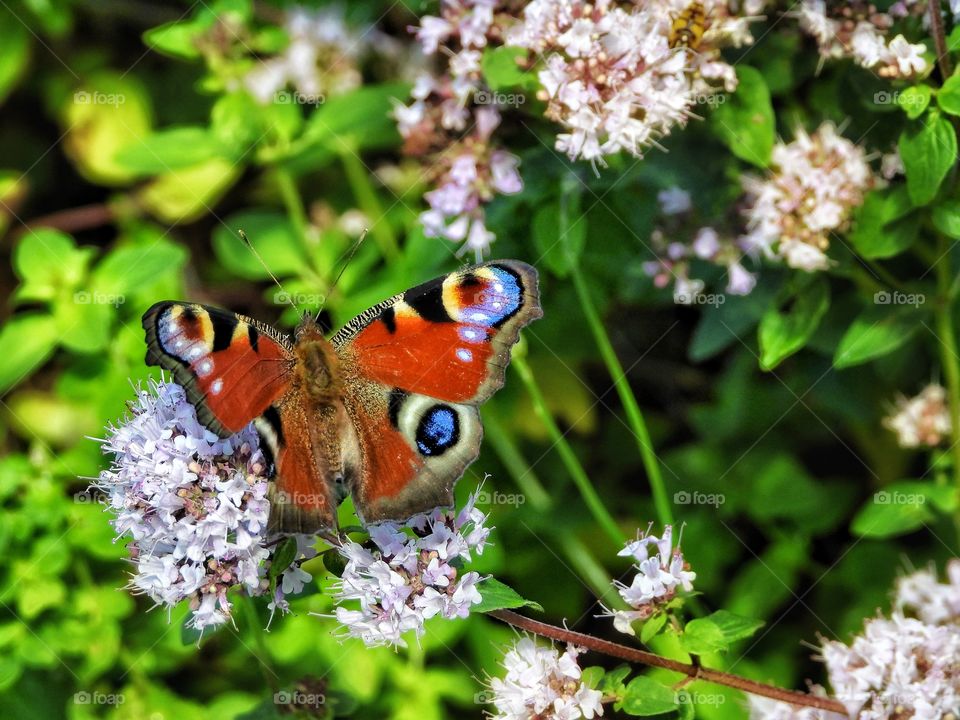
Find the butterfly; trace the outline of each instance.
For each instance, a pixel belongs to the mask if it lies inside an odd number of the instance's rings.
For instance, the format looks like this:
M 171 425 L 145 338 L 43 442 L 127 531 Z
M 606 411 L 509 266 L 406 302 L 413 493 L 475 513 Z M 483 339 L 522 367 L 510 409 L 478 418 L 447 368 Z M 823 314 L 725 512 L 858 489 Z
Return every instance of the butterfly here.
M 537 270 L 523 262 L 504 260 L 470 266 L 407 290 L 364 311 L 327 339 L 311 315 L 305 314 L 292 339 L 269 325 L 216 307 L 173 301 L 156 302 L 142 317 L 147 343 L 146 363 L 170 371 L 196 409 L 199 423 L 222 438 L 231 436 L 253 422 L 272 468 L 270 530 L 283 533 L 337 532 L 336 507 L 350 492 L 358 515 L 365 523 L 404 519 L 436 507 L 453 505 L 453 485 L 479 455 L 482 429 L 478 407 L 503 385 L 505 369 L 522 327 L 541 316 Z

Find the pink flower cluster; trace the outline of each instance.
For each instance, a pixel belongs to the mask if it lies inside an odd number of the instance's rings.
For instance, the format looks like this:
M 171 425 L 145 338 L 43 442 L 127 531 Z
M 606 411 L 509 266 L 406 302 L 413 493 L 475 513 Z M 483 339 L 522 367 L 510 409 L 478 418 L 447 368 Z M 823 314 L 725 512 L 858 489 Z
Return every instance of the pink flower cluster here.
M 566 128 L 556 139 L 556 148 L 572 158 L 603 164 L 603 157 L 625 151 L 639 158 L 642 150 L 693 116 L 696 105 L 710 105 L 718 92 L 734 90 L 738 84 L 734 68 L 722 60 L 719 48 L 750 43 L 752 39 L 743 10 L 759 9 L 763 3 L 752 1 L 746 9 L 724 0 L 705 0 L 697 4 L 703 11 L 702 21 L 690 15 L 690 0 L 637 0 L 631 3 L 608 0 L 533 0 L 523 8 L 522 22 L 507 31 L 507 44 L 525 48 L 544 58 L 540 72 L 541 98 L 548 103 L 546 115 Z
M 410 105 L 398 105 L 394 112 L 407 154 L 424 158 L 427 165 L 425 173 L 435 188 L 424 195 L 430 207 L 420 218 L 426 234 L 463 244 L 459 253 L 472 251 L 478 260 L 487 252 L 496 235 L 487 228 L 484 207 L 498 194 L 508 195 L 520 192 L 523 186 L 518 170 L 519 158 L 496 146 L 491 137 L 502 117 L 495 96 L 486 89 L 482 79 L 480 64 L 483 49 L 488 43 L 498 41 L 501 33 L 496 12 L 500 3 L 496 0 L 443 0 L 440 17 L 424 16 L 415 32 L 425 54 L 440 59 L 445 67 L 442 73 L 423 72 L 416 80 Z

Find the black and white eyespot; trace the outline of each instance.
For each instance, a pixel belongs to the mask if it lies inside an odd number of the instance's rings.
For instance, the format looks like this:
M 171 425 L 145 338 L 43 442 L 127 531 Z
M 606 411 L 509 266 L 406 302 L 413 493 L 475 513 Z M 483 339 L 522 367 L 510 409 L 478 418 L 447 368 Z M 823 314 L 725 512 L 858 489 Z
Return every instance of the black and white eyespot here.
M 404 394 L 399 396 L 395 393 L 391 396 L 392 416 L 398 429 L 411 443 L 420 455 L 426 458 L 438 457 L 459 446 L 465 438 L 472 435 L 476 422 L 476 414 L 463 406 L 444 403 L 428 397 Z

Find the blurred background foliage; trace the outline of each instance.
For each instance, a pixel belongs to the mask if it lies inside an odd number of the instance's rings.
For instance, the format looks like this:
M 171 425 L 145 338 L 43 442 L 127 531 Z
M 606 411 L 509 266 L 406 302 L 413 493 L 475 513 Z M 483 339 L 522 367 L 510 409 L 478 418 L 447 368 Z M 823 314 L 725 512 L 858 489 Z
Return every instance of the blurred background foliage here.
M 432 6 L 364 0 L 347 6 L 349 22 L 374 24 L 401 46 L 360 58 L 363 85 L 318 103 L 257 103 L 235 82 L 257 59 L 285 45 L 278 5 L 235 0 L 159 4 L 139 1 L 25 0 L 0 7 L 0 230 L 3 255 L 0 345 L 0 709 L 6 718 L 267 718 L 280 712 L 270 698 L 277 687 L 325 687 L 329 711 L 364 718 L 479 717 L 483 675 L 498 672 L 499 649 L 514 633 L 486 617 L 432 624 L 421 646 L 397 652 L 337 641 L 332 621 L 307 614 L 331 607 L 318 586 L 265 633 L 266 609 L 243 604 L 237 623 L 197 643 L 181 633 L 184 607 L 170 615 L 127 593 L 124 552 L 87 484 L 105 463 L 94 438 L 123 413 L 133 384 L 148 377 L 139 315 L 159 298 L 183 298 L 217 304 L 289 329 L 296 316 L 287 299 L 309 310 L 323 299 L 333 327 L 379 300 L 457 266 L 456 247 L 425 237 L 417 221 L 425 181 L 416 164 L 401 158 L 390 103 L 406 98 L 417 53 L 403 47 L 409 26 Z M 767 629 L 716 665 L 795 688 L 820 673 L 803 641 L 845 636 L 882 605 L 897 570 L 955 554 L 955 531 L 949 518 L 930 503 L 857 531 L 857 511 L 879 489 L 926 471 L 919 459 L 898 449 L 880 422 L 892 395 L 930 381 L 938 350 L 919 320 L 896 331 L 905 336 L 874 362 L 838 370 L 831 359 L 838 341 L 865 303 L 853 257 L 842 258 L 827 291 L 831 308 L 804 350 L 767 373 L 758 362 L 757 324 L 770 307 L 789 302 L 790 273 L 765 269 L 753 294 L 715 306 L 681 307 L 643 275 L 658 191 L 677 184 L 688 190 L 704 219 L 730 212 L 744 165 L 711 115 L 676 133 L 640 162 L 621 157 L 600 172 L 557 156 L 541 106 L 532 97 L 503 127 L 511 149 L 521 156 L 526 190 L 491 205 L 487 224 L 498 234 L 493 256 L 524 259 L 540 267 L 545 318 L 526 331 L 524 353 L 554 418 L 626 538 L 656 518 L 640 455 L 574 286 L 569 257 L 555 248 L 563 203 L 576 203 L 584 217 L 570 237 L 577 267 L 651 427 L 668 493 L 719 493 L 722 505 L 672 505 L 706 610 L 720 607 L 767 621 Z M 549 619 L 610 637 L 609 621 L 596 619 L 607 581 L 629 570 L 585 505 L 516 371 L 483 411 L 487 432 L 483 454 L 457 488 L 465 496 L 488 474 L 485 489 L 524 497 L 523 504 L 490 504 L 496 542 L 475 569 L 493 573 L 542 605 Z M 876 147 L 890 147 L 906 120 L 895 107 L 867 106 L 877 79 L 849 64 L 825 68 L 813 83 L 817 54 L 797 52 L 804 40 L 789 27 L 769 35 L 761 22 L 741 64 L 768 88 L 776 114 L 760 120 L 759 143 L 831 117 Z M 334 291 L 329 288 L 340 258 L 358 235 L 357 210 L 371 231 Z M 742 717 L 742 698 L 732 691 L 727 703 L 697 708 L 704 718 Z M 243 228 L 283 287 L 280 292 L 236 235 Z

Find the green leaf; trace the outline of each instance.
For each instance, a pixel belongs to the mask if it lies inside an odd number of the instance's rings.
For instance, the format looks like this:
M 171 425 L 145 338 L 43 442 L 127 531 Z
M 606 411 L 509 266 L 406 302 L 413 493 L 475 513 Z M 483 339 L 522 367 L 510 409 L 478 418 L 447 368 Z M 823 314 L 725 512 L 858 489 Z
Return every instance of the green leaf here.
M 894 308 L 889 305 L 881 304 L 864 311 L 851 323 L 837 346 L 833 362 L 835 368 L 840 369 L 854 366 L 888 354 L 905 344 L 916 333 L 920 326 L 916 312 L 903 308 Z M 884 295 L 879 292 L 876 296 L 882 303 Z
M 592 689 L 597 689 L 603 680 L 605 675 L 605 671 L 604 668 L 597 666 L 591 666 L 583 669 L 581 673 L 581 680 L 583 684 Z
M 568 275 L 573 265 L 578 259 L 586 243 L 587 231 L 587 217 L 579 212 L 579 193 L 571 192 L 560 192 L 561 198 L 540 206 L 536 211 L 533 218 L 532 229 L 534 244 L 543 262 L 555 274 L 561 277 Z M 568 205 L 561 209 L 564 202 Z
M 872 191 L 866 195 L 863 205 L 856 211 L 854 228 L 849 237 L 856 252 L 863 257 L 871 259 L 882 259 L 895 256 L 910 248 L 916 240 L 920 224 L 915 216 L 911 216 L 913 205 L 905 185 L 899 185 L 886 190 Z
M 292 223 L 284 214 L 263 210 L 248 210 L 231 215 L 214 230 L 213 246 L 219 261 L 227 270 L 240 277 L 257 280 L 269 278 L 269 273 L 254 256 L 239 237 L 238 230 L 243 230 L 251 243 L 271 272 L 280 277 L 299 274 L 307 263 Z M 281 300 L 276 304 L 283 305 L 288 304 Z
M 624 681 L 632 673 L 632 668 L 628 665 L 623 664 L 616 667 L 605 674 L 598 689 L 605 695 L 611 695 L 620 698 L 624 695 L 626 688 Z
M 728 643 L 736 642 L 751 637 L 765 624 L 763 621 L 744 617 L 726 610 L 718 610 L 705 618 L 714 623 L 721 631 Z
M 517 62 L 527 57 L 527 50 L 510 46 L 488 47 L 484 50 L 481 62 L 482 73 L 487 84 L 493 91 L 521 87 L 532 90 L 538 86 L 537 73 L 525 70 Z
M 954 200 L 946 200 L 934 206 L 932 214 L 932 221 L 937 230 L 953 239 L 960 239 L 960 201 Z
M 805 346 L 816 330 L 829 305 L 829 287 L 825 279 L 819 275 L 805 280 L 804 284 L 795 294 L 788 298 L 788 308 L 784 309 L 772 305 L 762 317 L 759 328 L 760 360 L 761 368 L 768 371 L 773 369 L 785 359 Z
M 187 258 L 186 249 L 165 240 L 142 246 L 122 247 L 110 253 L 93 271 L 91 279 L 93 292 L 122 298 L 164 275 L 178 273 Z
M 235 155 L 241 154 L 258 141 L 263 134 L 264 114 L 260 105 L 246 91 L 237 91 L 218 98 L 211 111 L 210 131 L 219 143 L 231 149 Z
M 737 69 L 738 89 L 712 113 L 712 126 L 722 140 L 730 149 L 732 153 L 741 159 L 760 167 L 765 167 L 769 164 L 775 139 L 775 120 L 769 92 L 761 73 L 751 66 L 739 65 Z
M 0 395 L 30 374 L 51 355 L 57 344 L 58 334 L 55 320 L 51 315 L 35 313 L 15 316 L 4 324 L 0 332 Z
M 960 115 L 960 76 L 953 75 L 945 81 L 937 93 L 937 102 L 940 109 L 949 114 L 954 115 Z
M 188 167 L 215 157 L 227 157 L 224 148 L 205 126 L 182 126 L 168 128 L 150 133 L 121 148 L 115 158 L 117 163 L 127 170 L 138 175 L 153 175 Z
M 720 628 L 708 618 L 699 618 L 690 621 L 685 627 L 683 633 L 680 637 L 680 643 L 684 650 L 692 654 L 704 654 L 726 650 L 729 644 Z
M 3 40 L 0 44 L 0 103 L 4 100 L 19 81 L 27 67 L 30 53 L 29 31 L 26 25 L 11 12 L 6 9 L 0 12 L 0 36 Z
M 54 306 L 54 315 L 61 344 L 66 348 L 80 353 L 93 353 L 104 349 L 109 341 L 116 309 L 125 302 L 124 296 L 113 294 L 101 294 L 83 290 L 75 292 L 70 299 L 59 302 Z
M 76 248 L 72 237 L 54 229 L 39 228 L 24 235 L 14 251 L 13 264 L 16 273 L 24 282 L 24 287 L 18 290 L 18 298 L 33 300 L 52 300 L 58 289 L 75 287 L 83 278 L 90 253 Z
M 195 19 L 170 22 L 148 30 L 143 33 L 143 42 L 152 49 L 167 55 L 178 58 L 191 60 L 200 58 L 200 53 L 197 43 L 201 36 L 209 28 L 214 18 L 210 15 Z
M 629 715 L 646 717 L 671 712 L 677 708 L 676 694 L 672 689 L 646 676 L 637 676 L 627 686 L 623 698 L 618 705 L 620 710 Z
M 523 598 L 515 591 L 495 578 L 489 577 L 481 582 L 478 588 L 482 599 L 480 603 L 475 605 L 470 609 L 474 612 L 485 613 L 501 609 L 509 609 L 525 607 L 530 607 L 538 611 L 544 609 L 537 603 Z
M 649 644 L 652 639 L 664 629 L 668 618 L 666 612 L 659 612 L 651 617 L 642 624 L 640 635 L 640 639 L 643 644 Z
M 291 537 L 287 537 L 280 545 L 275 552 L 271 561 L 268 573 L 268 579 L 274 580 L 287 570 L 296 559 L 297 555 L 297 543 L 295 538 Z
M 222 195 L 233 185 L 244 169 L 242 165 L 223 158 L 214 157 L 199 164 L 158 175 L 139 192 L 137 197 L 142 206 L 159 219 L 170 223 L 188 222 L 213 212 L 214 207 Z
M 82 174 L 95 183 L 109 185 L 126 185 L 138 175 L 117 161 L 119 151 L 149 133 L 152 120 L 151 98 L 143 84 L 132 75 L 104 72 L 92 76 L 84 85 L 68 95 L 62 113 L 62 123 L 65 129 L 64 148 Z
M 934 509 L 946 514 L 954 512 L 958 506 L 957 489 L 938 485 L 933 482 L 902 481 L 889 485 L 878 491 L 862 506 L 851 523 L 851 531 L 856 535 L 873 538 L 889 538 L 911 532 L 934 520 Z
M 329 99 L 313 113 L 307 121 L 302 138 L 308 149 L 299 151 L 295 161 L 313 166 L 344 152 L 393 146 L 399 143 L 400 137 L 390 111 L 395 101 L 405 102 L 408 98 L 409 85 L 404 82 L 365 86 L 347 94 Z
M 904 165 L 909 195 L 914 205 L 926 205 L 934 199 L 944 178 L 957 159 L 957 141 L 954 129 L 950 121 L 937 112 L 931 112 L 900 135 L 899 150 Z
M 15 657 L 7 655 L 0 655 L 0 693 L 6 690 L 10 687 L 19 679 L 23 668 L 19 660 Z
M 898 105 L 906 114 L 911 119 L 917 119 L 928 108 L 931 98 L 931 88 L 927 85 L 919 85 L 906 88 L 896 94 L 896 101 Z

